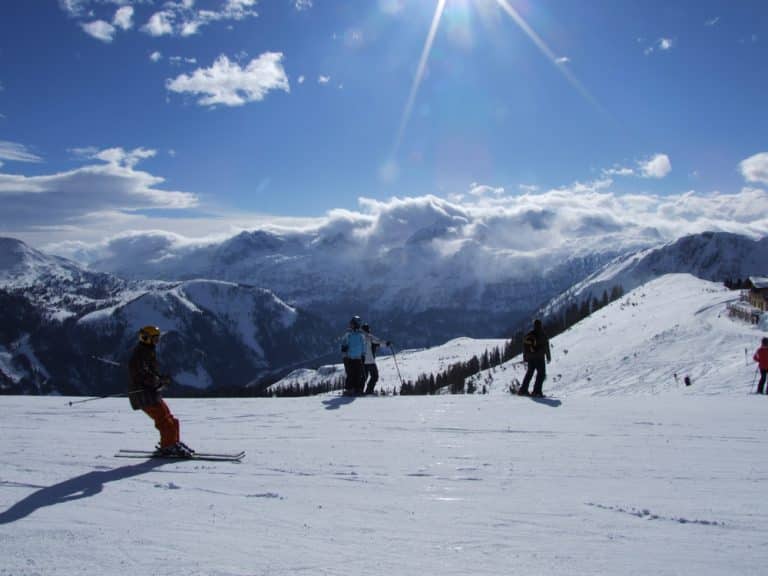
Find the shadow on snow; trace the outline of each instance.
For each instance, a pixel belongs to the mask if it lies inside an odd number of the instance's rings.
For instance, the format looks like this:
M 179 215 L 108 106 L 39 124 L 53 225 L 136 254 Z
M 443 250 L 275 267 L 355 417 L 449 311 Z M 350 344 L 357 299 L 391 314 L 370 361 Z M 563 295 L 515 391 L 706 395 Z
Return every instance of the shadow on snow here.
M 343 395 L 337 396 L 327 400 L 323 400 L 322 402 L 327 410 L 334 410 L 339 408 L 344 405 L 351 403 L 355 400 L 355 396 L 349 395 L 350 396 Z
M 155 459 L 132 465 L 101 471 L 92 471 L 48 487 L 44 487 L 21 500 L 0 514 L 0 525 L 11 523 L 26 517 L 41 508 L 93 496 L 100 493 L 106 483 L 126 479 L 146 473 L 168 462 Z

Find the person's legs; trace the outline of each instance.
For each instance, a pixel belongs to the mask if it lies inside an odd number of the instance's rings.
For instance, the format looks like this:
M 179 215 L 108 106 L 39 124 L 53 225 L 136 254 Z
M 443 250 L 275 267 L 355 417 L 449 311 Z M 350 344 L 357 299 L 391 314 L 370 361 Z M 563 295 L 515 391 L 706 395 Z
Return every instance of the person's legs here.
M 526 373 L 523 379 L 521 386 L 518 391 L 518 394 L 522 395 L 526 395 L 529 393 L 528 388 L 534 372 L 535 368 L 534 362 L 529 361 L 527 364 L 527 368 Z
M 760 372 L 760 379 L 758 385 L 757 393 L 759 394 L 763 394 L 764 393 L 764 389 L 767 377 L 768 377 L 768 370 L 761 369 Z
M 373 394 L 375 386 L 378 380 L 379 376 L 378 370 L 376 364 L 366 364 L 365 368 L 368 378 L 365 389 L 365 394 Z
M 543 358 L 535 362 L 536 374 L 536 379 L 534 384 L 533 395 L 537 395 L 539 396 L 543 394 L 542 387 L 543 389 L 543 383 L 546 377 L 546 362 Z
M 160 433 L 161 438 L 160 443 L 161 448 L 165 448 L 173 445 L 180 441 L 180 425 L 178 420 L 173 415 L 164 400 L 160 399 L 157 404 L 142 408 L 153 420 L 156 428 Z

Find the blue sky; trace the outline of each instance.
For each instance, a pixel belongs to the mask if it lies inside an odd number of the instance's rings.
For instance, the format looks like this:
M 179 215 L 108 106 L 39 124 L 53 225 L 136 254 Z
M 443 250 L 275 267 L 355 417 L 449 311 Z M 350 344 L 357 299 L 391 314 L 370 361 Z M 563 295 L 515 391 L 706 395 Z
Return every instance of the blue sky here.
M 659 198 L 687 194 L 736 193 L 768 183 L 768 2 L 757 1 L 393 0 L 5 0 L 0 7 L 0 194 L 6 200 L 0 231 L 43 245 L 82 240 L 92 242 L 129 230 L 160 229 L 187 235 L 222 233 L 275 219 L 321 218 L 336 209 L 360 210 L 359 197 L 375 200 L 433 195 L 459 203 L 480 186 L 511 196 L 583 188 Z

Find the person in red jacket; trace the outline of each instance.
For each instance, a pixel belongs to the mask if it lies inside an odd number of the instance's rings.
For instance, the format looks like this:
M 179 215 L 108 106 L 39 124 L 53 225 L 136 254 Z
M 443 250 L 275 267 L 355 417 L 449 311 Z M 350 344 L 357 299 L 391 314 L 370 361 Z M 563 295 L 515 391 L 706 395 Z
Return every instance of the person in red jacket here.
M 758 362 L 758 366 L 761 376 L 758 385 L 757 394 L 763 394 L 766 381 L 768 374 L 768 337 L 763 337 L 761 343 L 761 347 L 757 349 L 753 357 L 754 361 Z

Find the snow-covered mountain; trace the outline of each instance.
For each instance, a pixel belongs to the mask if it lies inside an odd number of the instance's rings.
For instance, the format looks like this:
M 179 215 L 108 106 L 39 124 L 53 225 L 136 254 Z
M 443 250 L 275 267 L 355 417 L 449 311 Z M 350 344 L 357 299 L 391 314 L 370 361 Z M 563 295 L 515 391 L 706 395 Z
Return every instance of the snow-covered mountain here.
M 167 335 L 163 342 L 164 359 L 180 384 L 196 388 L 241 387 L 277 370 L 335 352 L 334 341 L 352 313 L 360 314 L 379 332 L 403 348 L 434 346 L 458 336 L 509 337 L 540 308 L 549 316 L 582 299 L 596 298 L 620 285 L 625 292 L 665 273 L 687 273 L 715 280 L 767 274 L 768 241 L 721 233 L 704 233 L 621 256 L 606 248 L 599 252 L 577 251 L 566 259 L 561 253 L 503 257 L 499 252 L 490 259 L 499 265 L 488 268 L 489 256 L 476 241 L 460 241 L 453 253 L 436 258 L 435 238 L 441 238 L 441 250 L 453 234 L 446 223 L 423 227 L 407 241 L 380 251 L 351 240 L 349 234 L 282 234 L 260 231 L 241 234 L 223 243 L 167 253 L 142 241 L 136 252 L 130 280 L 105 272 L 92 272 L 61 258 L 49 257 L 13 239 L 3 239 L 0 297 L 5 328 L 0 339 L 0 385 L 7 390 L 89 392 L 122 390 L 124 374 L 103 363 L 94 365 L 91 354 L 124 361 L 134 341 L 137 328 L 146 323 L 158 324 Z M 136 277 L 151 274 L 166 274 L 163 280 Z
M 768 236 L 758 240 L 736 234 L 707 232 L 702 234 L 687 236 L 661 246 L 640 250 L 631 255 L 618 257 L 602 268 L 576 284 L 552 301 L 542 312 L 543 316 L 556 314 L 566 306 L 601 297 L 604 292 L 610 293 L 617 285 L 627 292 L 661 275 L 673 273 L 689 273 L 699 278 L 716 281 L 743 279 L 752 276 L 768 275 Z
M 3 267 L 0 273 L 0 391 L 37 392 L 101 393 L 123 390 L 127 372 L 109 363 L 94 358 L 104 358 L 114 362 L 125 362 L 135 344 L 137 329 L 146 324 L 158 325 L 164 334 L 159 347 L 162 365 L 179 385 L 194 388 L 237 388 L 283 366 L 296 364 L 328 352 L 332 345 L 333 335 L 327 325 L 316 317 L 288 305 L 268 290 L 236 283 L 202 280 L 168 282 L 123 280 L 109 274 L 90 272 L 69 261 L 45 255 L 17 241 L 3 239 Z
M 571 250 L 527 251 L 488 247 L 475 239 L 457 238 L 449 220 L 436 218 L 419 228 L 404 227 L 402 237 L 391 231 L 386 240 L 356 238 L 353 231 L 280 232 L 261 230 L 245 232 L 218 244 L 183 247 L 172 246 L 159 237 L 155 243 L 129 237 L 115 241 L 120 257 L 93 262 L 92 268 L 136 279 L 173 279 L 206 278 L 257 285 L 270 290 L 292 305 L 313 311 L 328 322 L 343 326 L 351 314 L 360 314 L 381 330 L 395 334 L 400 342 L 410 346 L 432 345 L 459 336 L 481 337 L 504 334 L 535 310 L 636 243 L 620 248 L 607 244 L 598 251 L 585 251 L 574 245 Z

